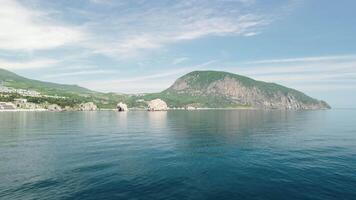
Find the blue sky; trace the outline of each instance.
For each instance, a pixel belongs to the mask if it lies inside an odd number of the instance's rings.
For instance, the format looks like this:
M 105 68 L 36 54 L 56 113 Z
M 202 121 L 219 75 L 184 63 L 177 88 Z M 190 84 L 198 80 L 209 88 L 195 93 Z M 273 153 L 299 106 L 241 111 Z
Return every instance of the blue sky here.
M 356 14 L 354 10 L 356 2 L 352 0 L 329 1 L 317 0 L 188 0 L 181 1 L 171 0 L 60 0 L 56 1 L 36 0 L 1 0 L 0 13 L 0 67 L 10 70 L 30 78 L 61 83 L 76 84 L 96 90 L 124 93 L 153 92 L 160 91 L 168 87 L 177 77 L 194 70 L 223 70 L 248 76 L 260 80 L 277 83 L 300 90 L 314 97 L 326 100 L 334 107 L 352 107 L 356 101 Z

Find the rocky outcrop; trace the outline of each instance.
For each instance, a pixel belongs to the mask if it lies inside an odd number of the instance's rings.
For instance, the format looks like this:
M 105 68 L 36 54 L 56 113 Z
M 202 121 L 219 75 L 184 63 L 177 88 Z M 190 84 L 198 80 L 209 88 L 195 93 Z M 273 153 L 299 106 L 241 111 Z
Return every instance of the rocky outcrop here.
M 82 111 L 95 111 L 97 110 L 97 106 L 92 102 L 86 102 L 88 103 L 83 103 L 79 105 L 79 110 Z
M 59 105 L 55 104 L 50 104 L 52 105 L 49 105 L 47 109 L 49 110 L 47 111 L 58 111 L 56 112 L 62 111 L 62 109 Z
M 117 108 L 119 112 L 123 112 L 128 111 L 128 109 L 127 105 L 121 102 L 117 104 Z
M 196 110 L 196 107 L 190 106 L 185 107 L 186 110 Z
M 164 100 L 159 99 L 155 99 L 148 102 L 148 110 L 151 111 L 164 111 L 168 110 L 168 106 L 167 106 L 166 102 L 162 101 Z
M 65 106 L 63 109 L 63 111 L 71 111 L 69 112 L 73 111 L 77 111 L 79 109 L 73 108 L 75 107 Z

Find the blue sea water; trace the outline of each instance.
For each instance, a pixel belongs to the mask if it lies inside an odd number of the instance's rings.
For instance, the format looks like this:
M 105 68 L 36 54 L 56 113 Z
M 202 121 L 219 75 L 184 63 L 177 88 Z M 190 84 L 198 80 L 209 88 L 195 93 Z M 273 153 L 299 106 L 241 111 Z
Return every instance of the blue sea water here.
M 126 113 L 108 112 L 34 112 L 0 113 L 0 199 L 166 199 L 274 199 L 316 199 L 325 200 L 356 199 L 356 110 L 292 111 L 279 111 L 227 110 L 225 111 L 194 111 L 144 112 L 134 111 Z

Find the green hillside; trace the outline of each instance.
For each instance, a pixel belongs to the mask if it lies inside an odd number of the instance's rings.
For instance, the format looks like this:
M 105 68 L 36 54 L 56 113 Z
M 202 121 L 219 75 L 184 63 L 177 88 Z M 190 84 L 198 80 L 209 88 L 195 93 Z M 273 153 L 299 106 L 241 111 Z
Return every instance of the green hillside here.
M 95 102 L 99 107 L 104 108 L 115 108 L 118 101 L 124 101 L 131 102 L 130 98 L 125 95 L 120 95 L 113 93 L 103 93 L 97 92 L 75 85 L 58 84 L 54 83 L 39 81 L 26 78 L 18 75 L 12 72 L 0 68 L 0 80 L 4 86 L 19 89 L 31 90 L 39 92 L 43 95 L 49 95 L 54 96 L 67 97 L 64 99 L 47 98 L 41 97 L 42 98 L 32 97 L 27 97 L 30 102 L 39 103 L 47 102 L 51 103 L 55 103 L 64 106 L 73 106 L 85 102 Z M 10 101 L 21 96 L 14 94 L 4 100 Z
M 51 95 L 65 96 L 74 94 L 81 95 L 87 95 L 94 94 L 95 92 L 85 88 L 74 85 L 69 85 L 52 83 L 48 82 L 39 81 L 26 78 L 18 75 L 12 72 L 2 69 L 0 69 L 0 81 L 2 81 L 5 86 L 15 88 L 31 90 L 34 90 L 44 94 Z
M 243 85 L 250 88 L 256 87 L 262 91 L 268 96 L 272 96 L 278 92 L 280 92 L 285 95 L 289 94 L 293 94 L 299 100 L 308 103 L 316 103 L 319 101 L 310 97 L 299 91 L 277 84 L 254 80 L 245 76 L 240 75 L 227 72 L 217 71 L 193 71 L 183 76 L 182 79 L 188 79 L 190 87 L 200 90 L 205 89 L 209 86 L 212 82 L 224 79 L 225 77 L 229 77 L 235 79 Z M 166 92 L 172 91 L 172 88 L 169 88 Z M 189 78 L 193 76 L 195 78 Z

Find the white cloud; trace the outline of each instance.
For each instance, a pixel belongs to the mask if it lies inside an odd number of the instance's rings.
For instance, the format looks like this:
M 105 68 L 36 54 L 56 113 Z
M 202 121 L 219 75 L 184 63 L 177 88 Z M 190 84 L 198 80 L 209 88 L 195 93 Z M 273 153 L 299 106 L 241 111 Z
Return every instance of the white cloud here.
M 306 74 L 306 73 L 313 74 L 323 72 L 338 73 L 355 69 L 356 64 L 356 60 L 352 61 L 344 62 L 318 62 L 290 63 L 286 63 L 282 65 L 272 64 L 257 65 L 251 66 L 237 67 L 238 71 L 243 74 L 268 76 L 269 75 L 277 75 L 281 76 L 285 75 Z
M 57 62 L 59 61 L 52 59 L 40 59 L 21 61 L 12 61 L 0 59 L 0 68 L 11 70 L 15 70 L 28 69 L 40 68 L 51 67 L 59 63 Z
M 91 75 L 105 74 L 109 74 L 118 73 L 118 71 L 114 70 L 79 70 L 81 71 L 68 72 L 64 73 L 48 74 L 43 76 L 43 77 L 48 79 L 49 78 L 56 78 L 65 77 L 74 76 Z
M 187 57 L 179 57 L 181 58 L 177 58 L 172 61 L 172 64 L 175 65 L 180 64 L 190 59 Z
M 192 40 L 208 36 L 224 36 L 228 35 L 241 36 L 252 36 L 258 34 L 260 29 L 271 22 L 269 17 L 256 13 L 251 9 L 243 7 L 252 3 L 252 1 L 233 1 L 223 2 L 215 0 L 213 1 L 195 1 L 191 0 L 183 1 L 173 1 L 168 4 L 160 2 L 151 3 L 153 2 L 145 0 L 133 3 L 129 1 L 125 2 L 115 2 L 117 5 L 109 4 L 121 12 L 94 14 L 88 14 L 91 21 L 85 25 L 87 32 L 91 33 L 89 40 L 85 41 L 83 45 L 91 49 L 96 53 L 100 53 L 117 57 L 131 57 L 150 50 L 158 49 L 166 47 L 167 45 L 188 40 Z
M 227 67 L 226 70 L 253 78 L 259 80 L 278 83 L 287 86 L 305 91 L 324 90 L 340 88 L 349 89 L 355 89 L 356 73 L 356 55 L 330 55 L 332 56 L 312 57 L 306 57 L 278 59 L 262 60 L 240 63 L 240 67 Z
M 111 1 L 112 0 L 90 0 L 90 2 L 97 4 L 105 4 Z
M 24 50 L 29 51 L 33 50 L 53 48 L 80 41 L 84 34 L 76 28 L 57 24 L 57 25 L 48 18 L 45 12 L 34 11 L 33 9 L 26 8 L 15 0 L 1 0 L 0 13 L 0 49 L 7 50 Z
M 259 34 L 256 32 L 247 32 L 249 33 L 245 33 L 244 36 L 249 37 L 251 37 L 257 35 Z
M 80 25 L 75 26 L 65 25 L 53 19 L 53 17 L 45 7 L 38 11 L 39 6 L 34 9 L 16 0 L 2 0 L 0 8 L 0 49 L 11 51 L 22 50 L 30 51 L 56 48 L 67 45 L 88 49 L 94 54 L 103 54 L 115 57 L 126 58 L 151 52 L 151 50 L 166 48 L 168 45 L 188 40 L 192 40 L 208 36 L 223 36 L 230 35 L 247 37 L 259 34 L 261 28 L 270 23 L 272 18 L 254 9 L 252 5 L 258 4 L 253 0 L 214 0 L 210 1 L 194 0 L 162 2 L 154 2 L 146 0 L 134 1 L 88 0 L 89 4 L 110 9 L 110 12 L 95 12 L 97 10 L 72 8 L 68 9 L 62 7 L 54 8 L 58 19 L 68 20 L 68 16 L 76 16 L 70 19 L 84 19 Z
M 293 58 L 275 59 L 262 60 L 246 62 L 243 64 L 270 64 L 287 63 L 306 62 L 313 62 L 330 61 L 349 60 L 349 59 L 356 60 L 356 55 L 337 55 L 333 56 L 328 56 L 310 57 L 305 57 Z

